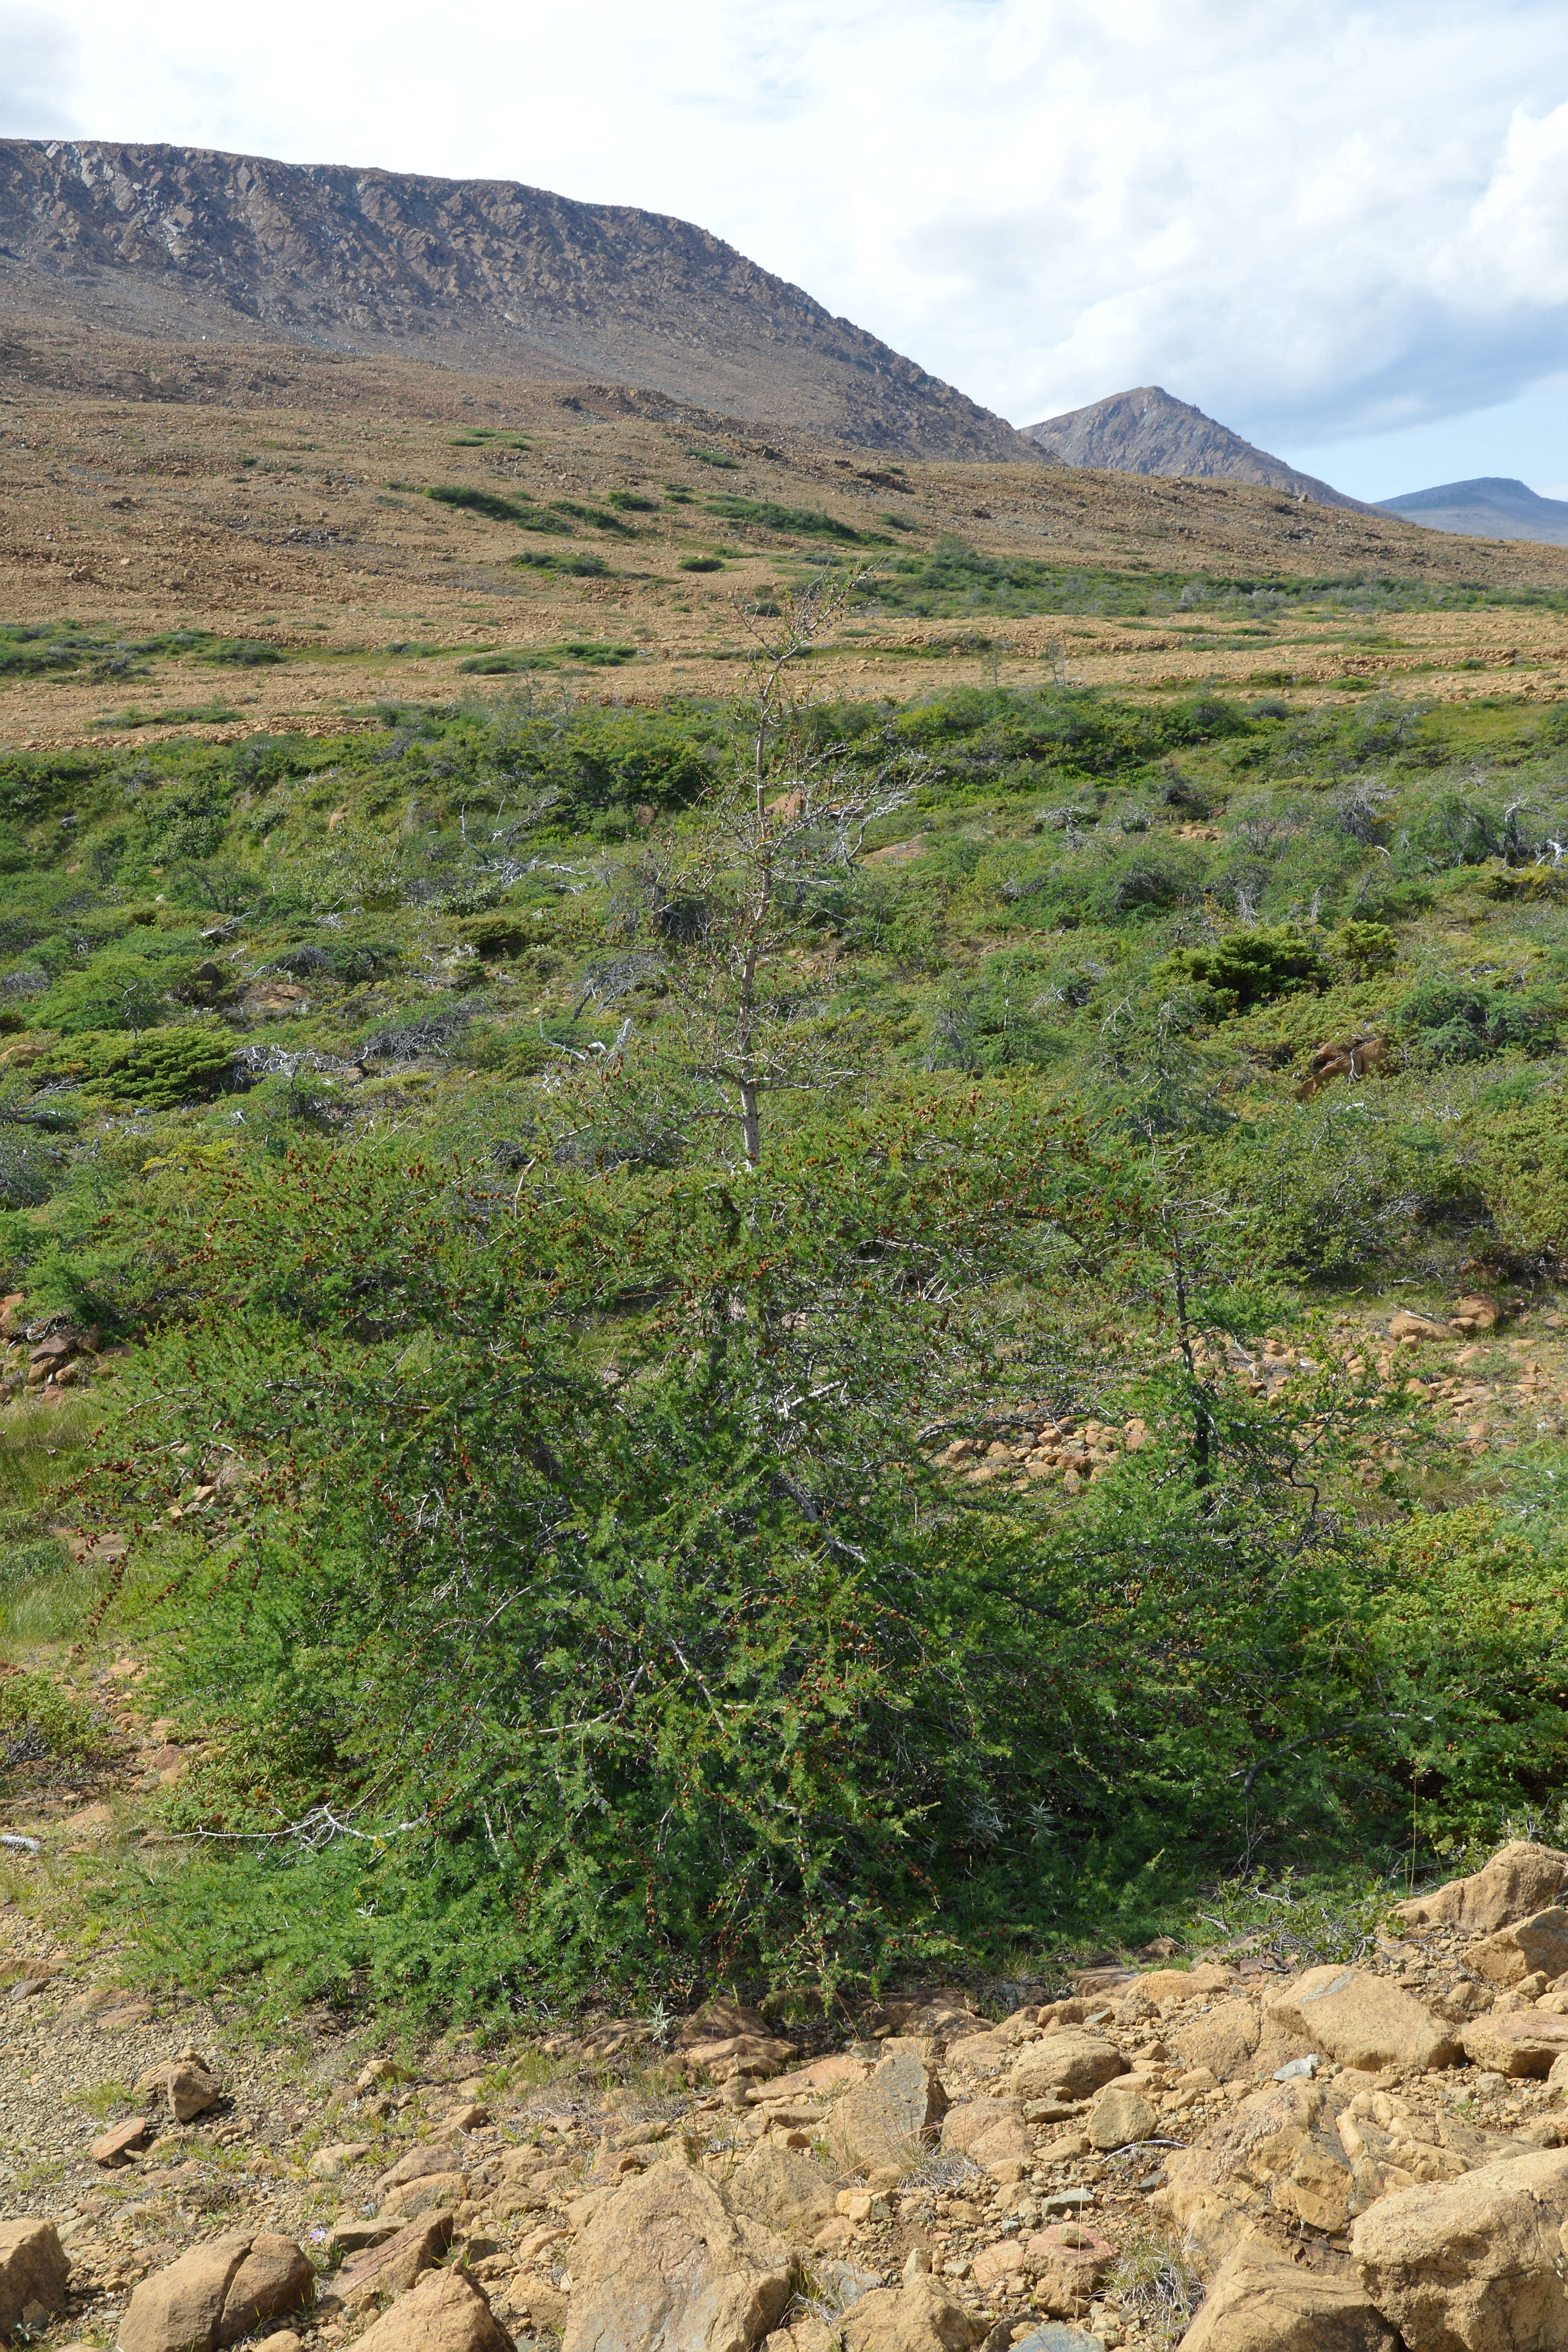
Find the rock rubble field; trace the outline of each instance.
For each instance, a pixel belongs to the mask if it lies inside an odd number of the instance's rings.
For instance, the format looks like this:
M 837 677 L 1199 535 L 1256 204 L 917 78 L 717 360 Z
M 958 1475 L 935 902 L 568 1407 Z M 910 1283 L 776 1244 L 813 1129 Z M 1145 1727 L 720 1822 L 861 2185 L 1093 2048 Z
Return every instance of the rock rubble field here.
M 1191 2352 L 1551 2352 L 1568 2329 L 1568 1853 L 1516 1841 L 1477 1872 L 1396 1906 L 1388 1933 L 1357 1960 L 1290 1973 L 1246 1947 L 1189 1965 L 1090 1967 L 1065 1995 L 987 2017 L 958 1989 L 926 1988 L 857 2019 L 854 2040 L 821 2022 L 784 2030 L 738 2000 L 717 1999 L 684 2021 L 606 2021 L 484 2068 L 459 2040 L 421 2058 L 372 2057 L 328 2027 L 283 2032 L 267 2045 L 195 2003 L 165 2011 L 83 1973 L 17 1903 L 0 1909 L 7 1958 L 5 2220 L 0 2222 L 0 2329 L 11 2341 L 175 2352 L 262 2341 L 273 2351 L 497 2352 L 534 2344 L 573 2352 L 1099 2352 L 1182 2344 Z

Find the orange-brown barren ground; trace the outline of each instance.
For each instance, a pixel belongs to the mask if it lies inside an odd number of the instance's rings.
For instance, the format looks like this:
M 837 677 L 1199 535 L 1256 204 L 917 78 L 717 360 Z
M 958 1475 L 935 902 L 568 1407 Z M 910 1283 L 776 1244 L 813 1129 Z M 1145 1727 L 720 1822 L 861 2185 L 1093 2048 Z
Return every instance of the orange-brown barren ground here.
M 1418 581 L 1568 589 L 1568 549 L 1466 541 L 1242 484 L 1137 477 L 1033 465 L 903 463 L 742 425 L 651 394 L 456 373 L 435 365 L 211 345 L 167 347 L 75 330 L 13 331 L 0 344 L 0 617 L 139 635 L 186 626 L 282 646 L 286 663 L 218 673 L 196 656 L 162 660 L 143 674 L 0 684 L 0 741 L 43 746 L 177 723 L 229 734 L 331 720 L 382 702 L 517 691 L 517 680 L 460 674 L 474 656 L 619 643 L 636 655 L 592 688 L 622 701 L 728 691 L 751 640 L 736 605 L 799 582 L 812 554 L 885 566 L 952 535 L 998 557 L 1222 578 L 1378 573 Z M 1028 615 L 975 628 L 964 616 L 929 619 L 870 606 L 819 655 L 827 692 L 904 698 L 934 683 L 1053 677 L 1146 691 L 1196 685 L 1312 695 L 1376 683 L 1446 700 L 1493 690 L 1505 669 L 1510 696 L 1557 699 L 1568 683 L 1568 626 L 1549 608 L 1400 613 L 1389 620 L 1296 611 L 1276 620 Z M 543 530 L 431 501 L 430 488 L 476 491 L 545 515 Z M 717 500 L 825 515 L 849 537 L 710 511 Z

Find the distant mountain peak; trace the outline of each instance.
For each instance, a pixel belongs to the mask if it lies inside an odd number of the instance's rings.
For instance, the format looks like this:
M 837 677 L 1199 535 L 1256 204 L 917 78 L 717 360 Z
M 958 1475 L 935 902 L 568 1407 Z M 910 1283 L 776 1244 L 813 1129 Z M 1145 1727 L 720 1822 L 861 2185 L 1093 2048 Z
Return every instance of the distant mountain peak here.
M 1036 454 L 1010 425 L 699 226 L 631 206 L 584 204 L 515 182 L 453 180 L 350 166 L 300 166 L 203 149 L 105 142 L 0 140 L 0 299 L 11 318 L 60 319 L 169 343 L 262 342 L 431 360 L 458 370 L 552 381 L 596 380 L 647 389 L 738 418 L 927 458 L 1021 462 Z
M 1542 497 L 1517 478 L 1484 477 L 1439 486 L 1377 502 L 1379 509 L 1417 525 L 1460 535 L 1568 545 L 1568 501 Z
M 1020 430 L 1067 465 L 1143 474 L 1234 479 L 1273 488 L 1309 500 L 1365 511 L 1363 504 L 1263 451 L 1160 386 L 1149 385 L 1124 392 Z

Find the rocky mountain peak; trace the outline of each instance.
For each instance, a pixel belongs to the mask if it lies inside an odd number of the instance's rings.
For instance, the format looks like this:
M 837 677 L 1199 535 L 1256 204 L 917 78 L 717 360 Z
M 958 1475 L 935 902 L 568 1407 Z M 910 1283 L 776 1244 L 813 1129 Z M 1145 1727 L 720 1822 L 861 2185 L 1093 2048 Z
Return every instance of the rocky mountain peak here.
M 1154 384 L 1124 392 L 1022 429 L 1050 455 L 1071 466 L 1155 475 L 1227 478 L 1274 488 L 1313 502 L 1365 510 L 1362 503 L 1259 449 L 1195 407 Z
M 696 225 L 633 207 L 584 204 L 513 182 L 447 180 L 354 166 L 300 166 L 203 149 L 110 142 L 0 141 L 0 286 L 12 313 L 55 315 L 174 342 L 252 340 L 434 359 L 456 369 L 644 386 L 733 415 L 922 457 L 1017 462 L 1036 454 L 1011 425 Z

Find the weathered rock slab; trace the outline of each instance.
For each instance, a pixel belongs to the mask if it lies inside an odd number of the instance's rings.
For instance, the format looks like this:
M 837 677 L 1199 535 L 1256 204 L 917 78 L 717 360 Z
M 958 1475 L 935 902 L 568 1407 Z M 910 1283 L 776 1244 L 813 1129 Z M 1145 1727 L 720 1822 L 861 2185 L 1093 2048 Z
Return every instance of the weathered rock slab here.
M 1265 2215 L 1278 2218 L 1285 2226 L 1332 2235 L 1343 2231 L 1356 2207 L 1355 2180 L 1324 2089 L 1303 2077 L 1265 2087 L 1241 2102 L 1206 2143 L 1194 2149 L 1176 2168 L 1169 2185 L 1153 2198 L 1154 2209 L 1175 2222 L 1200 2251 L 1205 2268 L 1217 2265 Z
M 865 2084 L 846 2092 L 833 2109 L 823 2135 L 836 2158 L 849 2170 L 862 2170 L 909 2161 L 936 2134 L 949 2105 L 948 2097 L 935 2065 L 910 2048 L 882 2059 Z
M 1398 2338 L 1354 2277 L 1306 2269 L 1286 2259 L 1266 2242 L 1249 2238 L 1235 2249 L 1211 2281 L 1201 2311 L 1182 2339 L 1182 2352 L 1401 2352 Z
M 216 2340 L 221 2347 L 249 2334 L 263 2321 L 305 2308 L 314 2297 L 315 2269 L 300 2246 L 279 2233 L 257 2234 L 229 2283 Z
M 1021 2103 L 1012 2099 L 976 2099 L 951 2107 L 942 2118 L 941 2131 L 942 2147 L 968 2155 L 984 2168 L 1000 2163 L 1030 2162 L 1034 2146 L 1025 2123 Z
M 1077 2318 L 1087 2314 L 1095 2291 L 1116 2259 L 1117 2248 L 1108 2238 L 1083 2221 L 1068 2221 L 1034 2232 L 1026 2242 L 1026 2263 L 1035 2280 L 1037 2298 L 1052 2317 Z
M 188 2050 L 146 2072 L 133 2086 L 136 2098 L 166 2102 L 178 2124 L 189 2123 L 219 2105 L 225 2095 L 221 2080 L 198 2054 Z
M 119 2168 L 129 2162 L 133 2152 L 145 2145 L 148 2129 L 148 2117 L 133 2116 L 125 2119 L 94 2139 L 89 2147 L 91 2161 L 106 2169 Z
M 1394 1906 L 1395 1915 L 1412 1927 L 1447 1926 L 1489 1935 L 1554 1903 L 1568 1887 L 1568 1853 L 1529 1841 L 1512 1841 L 1493 1856 L 1481 1871 L 1447 1883 L 1433 1892 Z
M 1468 1957 L 1470 1966 L 1487 1981 L 1505 1987 L 1518 1986 L 1537 1971 L 1552 1980 L 1568 1971 L 1568 1910 L 1554 1906 L 1532 1914 L 1491 1935 L 1472 1948 Z
M 835 2211 L 835 2189 L 819 2166 L 808 2155 L 773 2141 L 763 2140 L 737 2169 L 727 2185 L 731 2204 L 755 2221 L 790 2239 L 808 2239 Z
M 120 2328 L 119 2352 L 212 2352 L 252 2332 L 261 2321 L 304 2308 L 313 2294 L 315 2273 L 308 2258 L 295 2242 L 277 2233 L 241 2231 L 190 2249 L 184 2256 L 136 2285 Z
M 973 2284 L 980 2293 L 988 2295 L 1006 2279 L 1022 2274 L 1027 2269 L 1028 2260 L 1025 2246 L 1017 2237 L 990 2242 L 973 2256 L 972 2270 Z
M 1568 2344 L 1568 2288 L 1564 2283 L 1563 2229 L 1568 2215 L 1568 2149 L 1517 2157 L 1480 2168 L 1450 2186 L 1411 2189 L 1382 2199 L 1356 2221 L 1352 2248 L 1361 2283 L 1374 2306 L 1416 2352 L 1561 2352 Z
M 451 2212 L 436 2210 L 366 2247 L 342 2266 L 334 2281 L 334 2292 L 349 2310 L 385 2294 L 405 2292 L 423 2272 L 439 2261 L 450 2244 L 455 2228 Z
M 1185 2066 L 1207 2065 L 1220 2082 L 1251 2075 L 1263 2026 L 1258 2010 L 1246 1999 L 1235 1999 L 1215 2003 L 1206 2016 L 1194 2017 L 1166 2038 Z
M 389 2218 L 407 2220 L 438 2210 L 454 2209 L 464 2201 L 467 2192 L 466 2176 L 450 2170 L 423 2174 L 389 2190 L 382 2201 L 381 2211 Z
M 987 2336 L 990 2323 L 954 2300 L 943 2286 L 925 2273 L 915 2273 L 896 2289 L 879 2289 L 862 2297 L 845 2316 L 841 2331 L 847 2352 L 970 2352 Z
M 1047 2322 L 1013 2346 L 1013 2352 L 1106 2352 L 1105 2338 L 1097 2335 L 1091 2335 L 1066 2323 Z
M 432 2141 L 415 2146 L 377 2179 L 377 2194 L 384 2197 L 395 2189 L 421 2178 L 451 2172 L 453 2168 L 453 2151 L 448 2144 Z
M 1039 2042 L 1026 2045 L 1016 2063 L 1008 2084 L 1012 2095 L 1020 2100 L 1034 2101 L 1052 2096 L 1070 2102 L 1087 2098 L 1107 2083 L 1130 2071 L 1128 2063 L 1115 2045 L 1104 2036 L 1068 2026 L 1045 2034 Z
M 1461 2053 L 1454 2028 L 1386 1979 L 1368 1970 L 1330 1966 L 1312 1969 L 1268 1997 L 1265 2008 L 1269 2018 L 1344 2065 L 1374 2073 L 1393 2064 L 1429 2071 L 1456 2063 Z
M 1099 2094 L 1089 2116 L 1087 2127 L 1091 2145 L 1102 2153 L 1131 2146 L 1155 2137 L 1160 2126 L 1155 2111 L 1139 2091 L 1121 2083 L 1112 2083 Z
M 513 2339 L 495 2318 L 483 2290 L 460 2269 L 430 2270 L 360 2337 L 354 2352 L 514 2352 Z
M 1525 2007 L 1499 2016 L 1484 2015 L 1463 2028 L 1463 2048 L 1473 2063 L 1515 2078 L 1543 2078 L 1549 2076 L 1556 2061 L 1568 2053 L 1568 2016 Z
M 573 2256 L 573 2285 L 562 2352 L 748 2352 L 778 2324 L 793 2293 L 795 2265 L 784 2241 L 733 2208 L 716 2185 L 683 2165 L 660 2165 L 610 2195 L 580 2232 Z
M 1237 1981 L 1235 1969 L 1221 1963 L 1202 1963 L 1191 1970 L 1170 1969 L 1151 1970 L 1140 1976 L 1125 1988 L 1123 1998 L 1137 1993 L 1161 2008 L 1211 1999 L 1216 1994 L 1228 1990 Z
M 24 2217 L 0 2222 L 0 2333 L 8 2336 L 22 2324 L 24 2313 L 36 2305 L 51 2315 L 63 2309 L 67 2295 L 69 2264 L 52 2221 L 44 2218 Z

